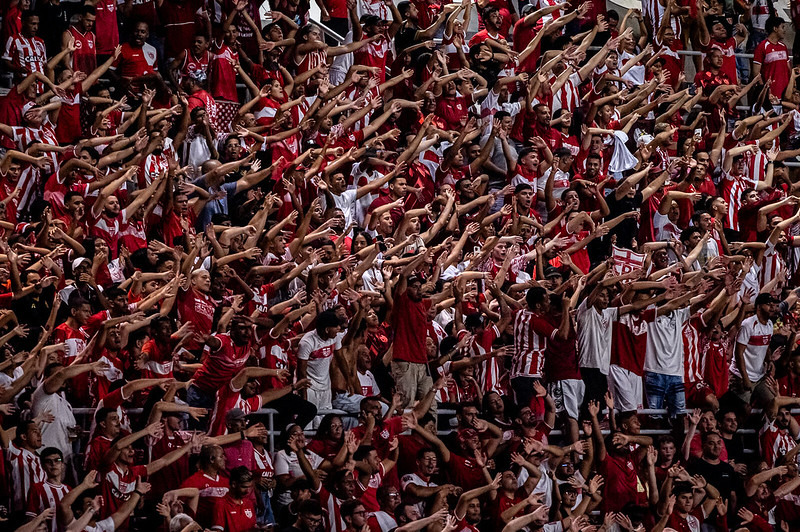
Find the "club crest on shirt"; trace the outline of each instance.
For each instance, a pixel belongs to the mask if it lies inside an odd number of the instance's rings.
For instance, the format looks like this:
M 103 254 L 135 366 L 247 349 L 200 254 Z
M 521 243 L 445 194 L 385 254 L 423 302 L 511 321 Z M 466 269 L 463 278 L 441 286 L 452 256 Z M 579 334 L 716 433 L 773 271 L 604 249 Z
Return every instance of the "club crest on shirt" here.
M 252 511 L 248 508 L 244 510 L 244 514 L 248 519 L 252 518 Z

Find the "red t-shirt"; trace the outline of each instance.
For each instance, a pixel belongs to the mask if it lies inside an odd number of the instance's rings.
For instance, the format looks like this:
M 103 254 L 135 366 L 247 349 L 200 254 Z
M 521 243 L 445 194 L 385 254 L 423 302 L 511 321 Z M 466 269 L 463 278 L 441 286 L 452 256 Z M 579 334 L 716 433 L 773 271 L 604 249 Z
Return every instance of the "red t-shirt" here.
M 786 46 L 783 42 L 771 43 L 767 38 L 757 46 L 754 52 L 753 62 L 762 65 L 761 72 L 761 76 L 763 80 L 772 79 L 770 90 L 771 94 L 781 99 L 789 82 L 789 73 L 788 50 Z
M 197 514 L 197 522 L 204 526 L 210 526 L 213 517 L 216 501 L 226 496 L 229 490 L 229 482 L 226 478 L 219 475 L 215 477 L 211 477 L 200 471 L 198 471 L 184 481 L 181 488 L 198 488 L 200 492 Z
M 448 475 L 452 483 L 463 488 L 466 491 L 485 485 L 486 481 L 481 467 L 477 463 L 474 458 L 465 458 L 452 452 L 450 454 L 450 460 L 447 464 Z
M 111 69 L 117 70 L 117 72 L 121 77 L 130 79 L 145 75 L 154 73 L 158 70 L 157 59 L 157 52 L 154 47 L 146 43 L 140 48 L 134 47 L 128 43 L 123 43 L 120 55 L 112 64 Z
M 427 353 L 425 345 L 425 335 L 420 332 L 427 330 L 429 320 L 427 315 L 432 303 L 429 298 L 418 301 L 414 301 L 409 298 L 406 291 L 395 295 L 394 311 L 392 315 L 392 324 L 395 338 L 394 345 L 394 360 L 422 364 L 427 363 Z
M 100 511 L 101 518 L 104 519 L 115 513 L 130 496 L 136 486 L 137 479 L 140 477 L 144 479 L 147 475 L 147 467 L 138 465 L 129 467 L 124 471 L 120 468 L 118 464 L 114 463 L 103 471 L 100 483 L 101 492 L 103 496 L 103 505 Z
M 256 511 L 252 500 L 248 499 L 237 501 L 232 498 L 229 493 L 217 500 L 214 509 L 211 529 L 229 532 L 246 532 L 252 530 L 256 524 Z
M 179 290 L 177 298 L 178 308 L 178 318 L 183 323 L 190 322 L 194 324 L 195 330 L 202 331 L 212 331 L 212 326 L 216 305 L 212 298 L 190 287 L 189 290 Z M 187 350 L 197 349 L 201 346 L 194 340 L 191 340 L 187 345 Z
M 435 111 L 435 115 L 441 118 L 445 123 L 445 129 L 450 130 L 460 130 L 466 122 L 469 108 L 472 104 L 471 97 L 464 96 L 456 97 L 446 97 L 442 96 L 437 102 Z
M 244 366 L 247 360 L 254 350 L 251 343 L 241 346 L 235 344 L 228 333 L 214 335 L 221 343 L 220 349 L 212 353 L 210 347 L 206 346 L 204 353 L 204 359 L 203 366 L 194 374 L 194 385 L 208 393 L 213 393 L 225 386 Z

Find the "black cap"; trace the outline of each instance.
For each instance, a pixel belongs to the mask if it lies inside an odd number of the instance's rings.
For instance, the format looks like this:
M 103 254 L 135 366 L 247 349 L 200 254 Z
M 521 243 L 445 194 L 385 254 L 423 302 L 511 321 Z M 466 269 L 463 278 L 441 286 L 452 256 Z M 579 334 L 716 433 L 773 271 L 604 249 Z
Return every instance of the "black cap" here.
M 560 272 L 556 267 L 552 266 L 546 266 L 544 269 L 544 277 L 546 278 L 557 277 L 561 277 L 561 273 Z
M 385 24 L 387 21 L 375 15 L 369 14 L 363 15 L 360 19 L 360 23 L 365 26 Z
M 779 302 L 775 297 L 768 293 L 761 293 L 756 297 L 755 302 L 755 306 Z

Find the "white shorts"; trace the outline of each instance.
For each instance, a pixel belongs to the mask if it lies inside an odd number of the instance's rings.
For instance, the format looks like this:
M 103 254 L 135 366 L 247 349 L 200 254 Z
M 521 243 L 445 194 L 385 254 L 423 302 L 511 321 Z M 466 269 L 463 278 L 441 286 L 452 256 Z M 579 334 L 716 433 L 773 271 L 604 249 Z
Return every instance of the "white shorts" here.
M 608 381 L 608 387 L 614 400 L 615 409 L 620 412 L 643 409 L 643 382 L 641 377 L 632 372 L 621 367 L 612 364 L 609 368 Z
M 582 380 L 574 379 L 567 379 L 554 382 L 548 384 L 548 392 L 554 400 L 557 414 L 566 413 L 567 416 L 578 421 L 580 407 L 583 401 L 585 390 L 585 385 Z
M 327 409 L 332 409 L 332 393 L 330 388 L 324 389 L 315 389 L 313 386 L 307 389 L 307 400 L 316 406 L 318 410 Z

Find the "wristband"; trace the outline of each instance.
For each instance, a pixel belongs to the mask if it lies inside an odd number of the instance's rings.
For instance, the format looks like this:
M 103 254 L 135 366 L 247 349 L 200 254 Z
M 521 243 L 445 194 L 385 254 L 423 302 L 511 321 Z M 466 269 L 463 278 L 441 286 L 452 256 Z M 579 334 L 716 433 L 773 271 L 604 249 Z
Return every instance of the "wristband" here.
M 241 438 L 242 441 L 246 439 L 245 432 L 246 431 L 242 431 L 240 432 Z
M 137 494 L 141 497 L 144 497 L 144 494 L 138 490 L 135 489 L 133 492 L 133 493 Z

